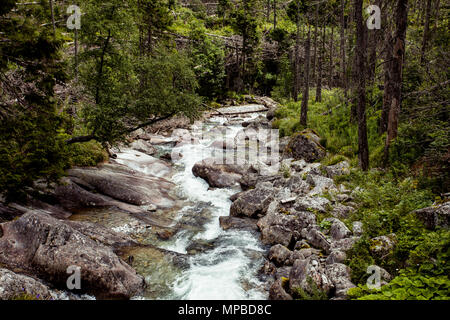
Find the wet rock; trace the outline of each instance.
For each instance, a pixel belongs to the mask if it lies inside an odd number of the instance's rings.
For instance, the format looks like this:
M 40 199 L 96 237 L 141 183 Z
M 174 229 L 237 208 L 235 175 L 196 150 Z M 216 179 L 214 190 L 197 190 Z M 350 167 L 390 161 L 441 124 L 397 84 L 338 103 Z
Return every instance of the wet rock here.
M 186 248 L 186 252 L 191 255 L 200 253 L 204 252 L 208 250 L 212 250 L 215 246 L 215 242 L 214 241 L 202 240 L 197 240 L 193 242 Z
M 6 269 L 0 268 L 0 300 L 24 299 L 28 297 L 35 299 L 52 299 L 52 291 L 44 284 L 40 281 L 26 275 L 18 274 Z
M 138 151 L 151 156 L 152 154 L 153 156 L 156 152 L 156 150 L 148 141 L 140 139 L 133 141 L 130 145 L 130 147 L 134 150 Z
M 174 186 L 174 184 L 164 179 L 132 171 L 123 166 L 117 165 L 105 165 L 99 168 L 75 168 L 68 171 L 69 178 L 74 178 L 86 185 L 91 187 L 97 192 L 126 203 L 134 205 L 149 205 L 153 204 L 159 208 L 171 208 L 174 204 L 174 200 L 169 196 L 169 192 Z
M 375 256 L 379 258 L 384 258 L 392 253 L 393 250 L 396 244 L 396 238 L 395 234 L 391 234 L 389 235 L 381 236 L 374 238 L 370 240 L 370 252 Z
M 223 188 L 231 187 L 237 185 L 240 180 L 246 169 L 241 166 L 234 165 L 220 164 L 213 158 L 209 158 L 197 163 L 196 163 L 192 169 L 194 176 L 199 177 L 207 181 L 210 187 Z
M 272 300 L 293 300 L 292 296 L 287 293 L 283 286 L 289 280 L 286 278 L 280 278 L 276 280 L 275 280 L 270 288 L 269 293 L 269 299 Z
M 347 161 L 343 161 L 339 163 L 334 165 L 325 167 L 325 169 L 329 178 L 333 178 L 337 176 L 346 175 L 350 173 L 350 165 Z
M 53 195 L 57 200 L 61 206 L 70 211 L 75 210 L 86 208 L 101 207 L 112 205 L 111 201 L 108 201 L 104 196 L 97 194 L 91 192 L 81 187 L 69 179 L 63 178 L 60 185 L 55 188 Z
M 74 265 L 81 268 L 82 290 L 87 293 L 96 295 L 102 298 L 128 298 L 137 294 L 143 289 L 144 281 L 136 272 L 123 261 L 109 248 L 83 234 L 67 224 L 43 213 L 37 213 L 29 212 L 12 222 L 2 225 L 4 234 L 0 241 L 0 263 L 11 268 L 19 267 L 28 271 L 51 283 L 57 287 L 66 288 L 67 268 Z
M 236 217 L 242 216 L 249 217 L 255 217 L 265 215 L 268 207 L 271 202 L 274 198 L 274 190 L 264 186 L 254 189 L 246 191 L 237 199 L 233 202 L 230 208 L 230 215 Z
M 439 227 L 449 228 L 450 224 L 450 202 L 446 202 L 446 203 L 436 206 L 426 208 L 414 211 L 417 217 L 425 224 L 426 228 L 434 230 Z
M 328 278 L 325 270 L 321 265 L 317 256 L 311 256 L 306 259 L 302 260 L 299 259 L 295 261 L 291 270 L 289 281 L 289 287 L 292 293 L 299 289 L 308 294 L 314 294 L 317 289 L 323 292 L 328 295 L 331 290 L 333 286 L 332 282 Z
M 291 251 L 286 247 L 280 244 L 279 244 L 272 246 L 269 251 L 268 257 L 270 261 L 271 261 L 277 266 L 282 266 L 287 264 L 291 256 Z
M 350 271 L 349 267 L 341 263 L 334 263 L 326 265 L 326 273 L 327 277 L 332 283 L 335 289 L 335 297 L 341 299 L 347 298 L 347 294 L 348 290 L 356 286 L 351 282 Z
M 321 197 L 301 196 L 299 197 L 298 197 L 294 205 L 294 208 L 299 211 L 307 211 L 316 212 L 314 211 L 325 213 L 327 210 L 330 205 L 331 207 L 331 203 L 328 199 Z
M 233 229 L 244 230 L 254 231 L 258 231 L 257 222 L 257 220 L 249 218 L 237 217 L 225 216 L 221 216 L 223 217 L 219 217 L 219 223 L 223 230 Z
M 343 222 L 338 219 L 334 218 L 328 218 L 324 220 L 327 221 L 331 222 L 330 232 L 329 233 L 333 240 L 339 240 L 350 237 L 352 233 L 351 232 Z
M 320 145 L 320 137 L 312 130 L 308 129 L 292 136 L 287 147 L 287 154 L 296 160 L 303 159 L 308 162 L 312 162 L 323 159 L 325 157 L 326 153 L 325 149 Z

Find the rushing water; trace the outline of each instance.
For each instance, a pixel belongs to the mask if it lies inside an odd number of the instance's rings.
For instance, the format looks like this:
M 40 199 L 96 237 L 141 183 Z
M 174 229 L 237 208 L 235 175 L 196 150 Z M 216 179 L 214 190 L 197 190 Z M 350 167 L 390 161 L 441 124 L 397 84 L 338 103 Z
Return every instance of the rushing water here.
M 218 137 L 214 135 L 200 137 L 193 143 L 189 143 L 174 148 L 173 152 L 178 152 L 183 156 L 174 162 L 178 172 L 171 178 L 176 184 L 180 195 L 196 205 L 186 207 L 178 214 L 178 219 L 182 219 L 196 208 L 203 205 L 209 212 L 208 218 L 201 231 L 183 231 L 177 234 L 174 240 L 167 245 L 166 249 L 186 254 L 186 248 L 194 242 L 206 242 L 211 243 L 212 247 L 205 251 L 189 256 L 189 269 L 183 272 L 173 285 L 169 298 L 186 299 L 261 299 L 267 298 L 262 284 L 258 279 L 257 273 L 263 262 L 262 254 L 264 250 L 261 245 L 257 235 L 247 231 L 231 230 L 223 231 L 219 224 L 219 216 L 228 216 L 231 203 L 229 197 L 240 190 L 239 187 L 220 189 L 210 189 L 208 184 L 204 180 L 193 175 L 192 168 L 196 162 L 203 160 L 209 154 L 211 143 Z M 205 127 L 206 131 L 222 124 L 226 120 L 222 118 L 213 118 Z M 233 138 L 238 131 L 242 129 L 241 125 L 227 126 L 227 138 Z M 257 115 L 253 114 L 248 116 L 246 120 L 253 118 Z

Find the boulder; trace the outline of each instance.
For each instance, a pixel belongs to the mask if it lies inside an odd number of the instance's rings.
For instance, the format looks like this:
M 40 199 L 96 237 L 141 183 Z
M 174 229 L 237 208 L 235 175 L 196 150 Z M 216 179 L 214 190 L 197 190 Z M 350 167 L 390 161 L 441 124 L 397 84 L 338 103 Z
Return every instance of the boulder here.
M 293 300 L 292 296 L 287 293 L 283 286 L 288 280 L 289 279 L 284 278 L 280 278 L 276 280 L 275 280 L 271 286 L 269 290 L 269 299 L 272 300 Z
M 350 271 L 349 267 L 341 263 L 334 263 L 332 264 L 327 264 L 325 272 L 327 277 L 332 283 L 335 289 L 335 298 L 342 299 L 347 298 L 347 294 L 348 290 L 355 287 L 355 286 L 351 281 Z
M 67 271 L 70 266 L 78 266 L 81 270 L 81 291 L 103 298 L 129 298 L 140 293 L 144 286 L 144 279 L 140 276 L 127 264 L 123 261 L 108 247 L 75 229 L 71 226 L 46 214 L 30 212 L 13 221 L 2 225 L 3 235 L 0 239 L 0 263 L 11 268 L 21 268 L 51 283 L 56 287 L 65 288 L 68 277 Z
M 231 187 L 237 185 L 245 171 L 247 171 L 240 166 L 224 164 L 219 164 L 218 161 L 212 158 L 209 158 L 195 164 L 192 169 L 194 176 L 199 177 L 205 180 L 211 187 L 220 188 L 224 188 Z
M 361 236 L 363 233 L 363 226 L 362 222 L 358 221 L 354 221 L 356 222 L 353 222 L 353 234 L 356 236 Z
M 152 154 L 153 156 L 156 152 L 156 150 L 148 141 L 141 139 L 133 141 L 130 145 L 130 147 L 134 150 L 138 151 L 151 156 Z
M 350 173 L 350 165 L 347 161 L 343 161 L 339 163 L 334 165 L 328 166 L 325 167 L 325 169 L 329 178 L 333 178 L 337 176 L 346 175 Z
M 44 284 L 40 281 L 26 275 L 18 274 L 6 269 L 0 268 L 0 300 L 23 299 L 52 299 L 52 292 L 49 287 Z
M 396 238 L 395 234 L 391 234 L 389 235 L 381 236 L 374 238 L 370 240 L 370 252 L 375 256 L 379 258 L 384 258 L 392 253 L 397 241 L 396 242 Z
M 333 209 L 330 214 L 334 217 L 341 219 L 345 219 L 349 217 L 355 210 L 353 207 L 340 204 L 337 204 Z
M 335 250 L 341 251 L 345 253 L 351 249 L 352 249 L 355 243 L 360 240 L 360 237 L 352 236 L 354 237 L 345 238 L 340 240 L 334 241 L 332 243 L 330 248 L 330 252 L 334 251 Z
M 307 194 L 310 196 L 320 195 L 327 191 L 337 191 L 337 189 L 332 179 L 311 173 L 307 175 L 306 182 L 312 186 L 313 186 L 313 189 Z
M 324 294 L 328 295 L 331 290 L 332 290 L 333 286 L 332 282 L 328 278 L 325 270 L 321 265 L 318 256 L 311 256 L 303 260 L 299 259 L 295 261 L 291 270 L 289 278 L 289 287 L 292 293 L 300 289 L 307 294 L 314 294 L 318 290 L 322 291 Z
M 321 249 L 328 253 L 330 252 L 331 243 L 323 233 L 318 230 L 314 228 L 310 229 L 307 235 L 308 244 L 309 242 L 313 247 Z
M 330 236 L 335 240 L 339 240 L 350 237 L 352 233 L 351 232 L 343 222 L 338 219 L 334 218 L 326 218 L 325 221 L 327 221 L 331 222 L 331 226 L 329 232 Z
M 343 263 L 347 258 L 347 256 L 345 252 L 337 250 L 333 250 L 326 259 L 326 264 Z
M 282 266 L 288 264 L 292 252 L 286 247 L 280 244 L 276 244 L 270 248 L 268 256 L 269 260 L 275 264 L 277 266 Z
M 294 205 L 294 208 L 299 211 L 304 211 L 319 212 L 323 213 L 327 212 L 328 207 L 331 206 L 331 202 L 327 199 L 322 197 L 300 196 L 299 196 L 296 201 Z
M 221 226 L 223 230 L 233 229 L 244 230 L 254 231 L 258 231 L 257 222 L 257 220 L 249 218 L 245 218 L 228 216 L 220 216 L 219 219 L 220 226 Z
M 168 193 L 176 186 L 167 180 L 157 177 L 144 174 L 131 170 L 124 166 L 118 165 L 104 165 L 99 168 L 76 168 L 68 170 L 68 174 L 69 178 L 76 178 L 78 184 L 82 184 L 94 190 L 99 193 L 129 204 L 141 206 L 144 205 L 154 205 L 160 208 L 170 208 L 174 205 L 174 201 Z
M 265 215 L 268 207 L 274 198 L 274 190 L 270 188 L 263 185 L 257 188 L 246 191 L 240 195 L 238 199 L 233 202 L 230 208 L 230 215 L 236 217 L 242 216 L 251 218 Z
M 320 144 L 320 137 L 312 130 L 308 129 L 303 131 L 292 136 L 287 147 L 286 151 L 288 156 L 293 158 L 297 160 L 303 159 L 307 162 L 314 162 L 322 159 L 325 157 L 326 153 L 325 149 Z
M 418 218 L 418 219 L 422 221 L 426 227 L 426 228 L 434 230 L 438 227 L 449 228 L 450 224 L 450 202 L 446 202 L 446 203 L 439 205 L 417 210 L 414 212 Z

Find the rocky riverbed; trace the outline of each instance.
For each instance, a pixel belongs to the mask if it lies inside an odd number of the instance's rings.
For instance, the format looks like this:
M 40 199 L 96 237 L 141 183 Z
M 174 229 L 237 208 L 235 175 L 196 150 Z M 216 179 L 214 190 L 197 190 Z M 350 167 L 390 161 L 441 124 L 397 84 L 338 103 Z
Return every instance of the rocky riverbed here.
M 259 129 L 269 129 L 277 104 L 269 98 L 257 98 L 253 105 L 222 109 L 205 115 L 205 121 L 197 124 L 177 123 L 178 130 L 159 128 L 157 133 L 141 130 L 130 137 L 130 143 L 110 150 L 114 155 L 109 162 L 94 168 L 72 168 L 58 186 L 37 182 L 32 198 L 25 204 L 0 202 L 0 299 L 26 298 L 51 299 L 279 299 L 287 300 L 320 294 L 329 299 L 346 299 L 348 289 L 352 288 L 351 271 L 344 263 L 348 252 L 361 236 L 363 227 L 359 221 L 348 226 L 342 221 L 358 207 L 353 201 L 355 191 L 335 183 L 334 177 L 349 173 L 350 167 L 346 161 L 330 166 L 323 166 L 318 162 L 327 154 L 313 130 L 305 130 L 290 138 L 264 137 Z M 396 243 L 395 234 L 375 239 L 374 254 L 389 252 Z M 81 289 L 68 291 L 66 283 L 70 265 L 81 269 Z M 416 213 L 430 224 L 448 223 L 448 215 L 439 215 L 439 210 L 429 209 Z M 382 281 L 390 281 L 390 275 L 382 269 Z M 262 146 L 270 155 L 261 156 Z

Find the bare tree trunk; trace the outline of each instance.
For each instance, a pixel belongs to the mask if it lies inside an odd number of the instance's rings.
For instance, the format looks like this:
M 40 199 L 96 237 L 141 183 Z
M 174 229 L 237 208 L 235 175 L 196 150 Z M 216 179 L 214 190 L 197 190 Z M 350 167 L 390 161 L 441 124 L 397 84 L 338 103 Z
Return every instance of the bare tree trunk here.
M 52 24 L 53 30 L 53 35 L 56 36 L 56 31 L 55 20 L 54 11 L 53 0 L 49 0 L 51 15 Z
M 273 26 L 275 30 L 277 26 L 277 0 L 273 0 L 273 7 L 274 19 Z
M 314 36 L 314 49 L 312 62 L 311 73 L 312 78 L 315 83 L 316 77 L 316 71 L 317 53 L 317 49 L 318 29 L 319 9 L 319 4 L 317 4 L 316 7 L 315 17 Z
M 367 134 L 366 113 L 366 78 L 365 72 L 366 70 L 366 64 L 367 38 L 366 27 L 363 20 L 362 12 L 363 0 L 354 0 L 355 11 L 356 33 L 357 40 L 356 47 L 356 57 L 357 79 L 357 87 L 358 105 L 357 109 L 358 125 L 358 152 L 359 164 L 362 170 L 367 171 L 369 167 L 369 155 Z
M 387 126 L 389 113 L 392 102 L 392 89 L 391 80 L 392 76 L 391 75 L 393 55 L 392 50 L 393 50 L 392 41 L 392 35 L 389 29 L 390 28 L 386 28 L 385 37 L 385 44 L 384 79 L 384 90 L 383 101 L 382 114 L 381 112 L 379 131 L 381 134 L 387 131 Z
M 348 87 L 346 69 L 346 61 L 345 50 L 346 46 L 345 35 L 345 0 L 341 0 L 341 22 L 340 39 L 341 61 L 341 84 L 343 88 L 345 93 L 345 97 L 347 97 L 347 89 Z
M 299 78 L 300 74 L 299 69 L 300 41 L 300 6 L 297 6 L 297 13 L 296 20 L 297 18 L 296 25 L 297 23 L 296 29 L 296 42 L 295 47 L 294 62 L 294 66 L 293 70 L 294 74 L 293 93 L 293 97 L 295 102 L 299 101 L 298 100 L 299 84 Z
M 328 84 L 331 89 L 333 85 L 334 66 L 333 60 L 334 56 L 334 26 L 332 26 L 331 31 L 330 42 L 330 46 L 329 65 L 329 79 Z
M 425 63 L 425 55 L 429 38 L 430 25 L 431 13 L 431 8 L 432 0 L 427 0 L 426 6 L 425 21 L 421 51 L 421 63 Z
M 322 28 L 322 46 L 319 52 L 318 74 L 317 80 L 316 93 L 316 97 L 315 101 L 318 102 L 322 102 L 322 82 L 323 68 L 325 49 L 325 44 L 326 38 L 325 40 L 326 35 L 325 33 L 326 29 L 324 25 Z
M 389 148 L 393 140 L 397 138 L 398 132 L 398 124 L 401 105 L 402 93 L 402 76 L 405 53 L 406 48 L 405 43 L 407 26 L 408 8 L 408 0 L 398 0 L 395 19 L 397 28 L 394 38 L 393 56 L 392 65 L 392 102 L 389 114 L 387 133 L 384 155 L 385 164 L 388 164 L 389 158 Z
M 308 26 L 308 30 L 306 42 L 305 47 L 305 79 L 304 88 L 301 107 L 301 111 L 300 124 L 306 127 L 307 125 L 308 99 L 309 101 L 309 89 L 310 67 L 310 58 L 311 36 L 311 28 L 312 27 Z

